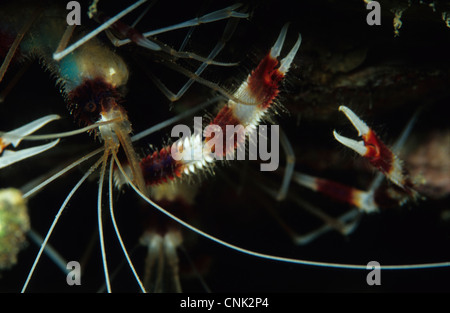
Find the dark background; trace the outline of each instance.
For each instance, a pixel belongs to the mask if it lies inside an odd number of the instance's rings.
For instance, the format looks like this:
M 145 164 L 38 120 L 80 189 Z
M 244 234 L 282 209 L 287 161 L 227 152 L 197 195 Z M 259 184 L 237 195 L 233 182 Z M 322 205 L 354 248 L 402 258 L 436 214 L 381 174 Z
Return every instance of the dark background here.
M 436 12 L 425 2 L 411 1 L 411 7 L 404 1 L 381 1 L 381 26 L 368 26 L 366 22 L 367 11 L 363 1 L 256 1 L 244 2 L 252 16 L 240 22 L 236 31 L 217 60 L 240 63 L 238 67 L 226 68 L 210 66 L 203 76 L 232 92 L 274 43 L 282 26 L 291 22 L 282 56 L 291 48 L 300 32 L 304 40 L 288 76 L 283 84 L 279 107 L 273 117 L 273 122 L 282 126 L 296 153 L 296 170 L 313 175 L 329 178 L 364 189 L 368 187 L 375 174 L 364 162 L 333 140 L 332 129 L 343 130 L 348 137 L 357 138 L 348 121 L 336 110 L 341 103 L 351 107 L 391 145 L 418 107 L 424 109 L 400 157 L 407 159 L 429 142 L 439 141 L 443 150 L 429 151 L 429 161 L 445 179 L 449 171 L 448 158 L 438 157 L 450 150 L 448 114 L 444 111 L 449 102 L 449 67 L 448 54 L 450 31 L 441 18 L 442 12 L 450 12 L 447 1 L 434 1 Z M 192 181 L 200 187 L 195 204 L 186 217 L 205 231 L 233 244 L 259 252 L 301 259 L 364 265 L 374 260 L 384 265 L 449 261 L 449 186 L 436 181 L 430 181 L 426 200 L 364 216 L 358 228 L 347 238 L 333 231 L 306 246 L 296 247 L 270 212 L 274 210 L 297 232 L 304 233 L 322 225 L 291 200 L 278 203 L 256 187 L 255 179 L 268 185 L 279 186 L 283 173 L 257 173 L 258 165 L 250 162 L 235 163 L 216 168 L 215 175 Z M 381 286 L 367 286 L 365 271 L 318 268 L 265 260 L 241 254 L 184 231 L 187 252 L 212 292 L 410 292 L 448 292 L 450 275 L 448 268 L 382 272 Z M 98 177 L 94 176 L 78 192 L 63 215 L 51 239 L 51 244 L 68 260 L 87 258 L 81 286 L 67 287 L 64 274 L 46 257 L 42 257 L 29 287 L 29 292 L 96 292 L 104 281 L 97 236 L 96 198 Z M 178 103 L 170 104 L 152 83 L 145 71 L 151 71 L 174 90 L 183 84 L 185 77 L 164 66 L 161 56 L 133 46 L 117 49 L 129 66 L 131 74 L 124 103 L 136 133 L 212 96 L 214 92 L 196 83 Z M 53 78 L 34 61 L 0 108 L 1 129 L 10 130 L 45 114 L 58 113 L 64 118 L 41 132 L 68 130 L 75 127 Z M 99 144 L 91 134 L 65 139 L 50 152 L 0 171 L 0 187 L 21 187 L 32 179 L 68 164 Z M 124 192 L 116 192 L 116 217 L 124 239 L 139 273 L 143 271 L 146 250 L 137 244 L 142 231 L 142 213 L 153 209 L 141 203 L 132 191 L 125 188 Z M 44 235 L 66 195 L 89 165 L 84 165 L 52 184 L 29 202 L 32 228 Z M 143 31 L 182 21 L 229 5 L 229 1 L 157 1 L 138 28 Z M 1 272 L 0 291 L 19 292 L 39 248 L 30 243 L 19 255 L 19 262 L 12 270 Z M 220 37 L 225 23 L 220 22 L 197 27 L 185 49 L 205 56 Z M 293 185 L 289 191 L 336 217 L 350 208 Z M 104 221 L 110 271 L 120 267 L 124 260 L 105 211 Z M 183 290 L 205 292 L 184 255 L 180 252 Z M 137 292 L 138 288 L 129 270 L 124 266 L 112 281 L 113 291 Z M 137 143 L 137 152 L 150 152 L 149 143 L 160 148 L 170 137 L 166 129 Z M 158 36 L 159 40 L 177 48 L 186 37 L 186 30 Z M 394 37 L 392 9 L 405 8 L 400 36 Z M 126 1 L 100 2 L 99 8 L 112 15 L 126 6 Z M 198 63 L 182 60 L 177 63 L 192 70 Z M 96 24 L 83 18 L 83 27 L 90 28 Z M 426 172 L 429 168 L 426 157 L 423 167 L 415 170 Z M 17 65 L 11 67 L 6 80 L 18 69 Z M 126 21 L 131 24 L 136 15 L 131 15 Z M 445 159 L 436 165 L 432 159 Z M 92 240 L 92 252 L 86 252 Z M 88 5 L 80 0 L 84 11 Z

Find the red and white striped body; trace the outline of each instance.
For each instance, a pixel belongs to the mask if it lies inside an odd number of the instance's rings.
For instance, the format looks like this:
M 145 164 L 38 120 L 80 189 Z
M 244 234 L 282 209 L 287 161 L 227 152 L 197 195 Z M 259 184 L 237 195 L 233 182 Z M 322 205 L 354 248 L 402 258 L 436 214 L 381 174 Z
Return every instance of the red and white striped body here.
M 301 40 L 300 36 L 288 55 L 279 62 L 278 58 L 287 32 L 287 24 L 282 30 L 275 44 L 270 51 L 235 92 L 232 98 L 219 111 L 210 124 L 215 126 L 216 131 L 225 134 L 222 138 L 226 138 L 226 126 L 234 126 L 241 125 L 248 130 L 256 129 L 271 107 L 279 92 L 280 83 L 289 69 L 292 62 L 300 46 Z M 218 155 L 215 151 L 215 147 L 208 143 L 213 137 L 205 131 L 203 135 L 197 134 L 187 137 L 161 149 L 143 158 L 140 163 L 144 178 L 147 185 L 155 186 L 198 171 L 206 169 L 216 160 Z M 239 145 L 245 144 L 245 140 L 235 138 L 233 147 L 224 150 L 223 156 L 234 153 Z M 192 159 L 192 155 L 200 155 L 201 159 Z

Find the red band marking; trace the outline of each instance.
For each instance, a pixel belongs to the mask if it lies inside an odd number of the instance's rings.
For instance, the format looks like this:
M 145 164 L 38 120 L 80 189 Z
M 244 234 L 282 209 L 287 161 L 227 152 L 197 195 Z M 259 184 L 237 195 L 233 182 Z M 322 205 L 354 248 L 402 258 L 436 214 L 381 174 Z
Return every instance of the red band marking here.
M 356 189 L 343 184 L 323 179 L 316 178 L 317 187 L 317 191 L 322 193 L 340 202 L 347 203 L 354 205 L 358 205 L 355 200 L 354 193 Z
M 392 152 L 376 135 L 371 129 L 367 134 L 363 136 L 363 138 L 365 145 L 368 149 L 366 154 L 363 156 L 369 159 L 370 163 L 384 173 L 390 173 L 393 167 L 393 160 L 394 156 Z
M 222 148 L 229 148 L 226 144 L 226 139 L 230 136 L 234 136 L 234 144 L 231 150 L 227 151 L 227 149 L 223 149 L 223 156 L 233 153 L 236 148 L 238 144 L 238 137 L 234 133 L 230 134 L 227 134 L 226 126 L 228 125 L 235 126 L 240 125 L 241 121 L 235 115 L 233 109 L 225 105 L 219 112 L 210 125 L 216 125 L 220 127 L 220 134 L 216 133 L 213 135 L 217 136 L 221 135 L 223 139 Z M 208 136 L 204 141 L 207 142 L 212 139 L 213 136 Z M 212 152 L 215 152 L 215 148 L 214 146 L 210 148 Z
M 248 84 L 250 92 L 257 101 L 259 106 L 264 109 L 270 106 L 272 102 L 279 92 L 279 83 L 285 75 L 276 68 L 278 64 L 278 60 L 271 57 L 269 52 L 259 64 L 256 69 L 253 70 L 248 80 Z
M 155 185 L 168 182 L 169 180 L 173 180 L 177 177 L 181 177 L 183 170 L 183 164 L 172 157 L 171 152 L 171 148 L 172 147 L 168 146 L 147 156 L 141 160 L 140 165 L 143 175 L 145 181 L 147 185 Z

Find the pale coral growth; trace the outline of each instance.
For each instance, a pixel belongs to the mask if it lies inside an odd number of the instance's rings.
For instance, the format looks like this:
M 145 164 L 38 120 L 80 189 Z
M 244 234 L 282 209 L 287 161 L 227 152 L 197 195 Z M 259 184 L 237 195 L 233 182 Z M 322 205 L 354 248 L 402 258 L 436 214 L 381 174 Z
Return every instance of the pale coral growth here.
M 0 189 L 0 269 L 7 269 L 14 265 L 17 261 L 17 256 L 20 250 L 24 247 L 25 241 L 25 234 L 30 228 L 30 223 L 26 204 L 20 191 L 16 189 L 10 188 L 8 189 Z

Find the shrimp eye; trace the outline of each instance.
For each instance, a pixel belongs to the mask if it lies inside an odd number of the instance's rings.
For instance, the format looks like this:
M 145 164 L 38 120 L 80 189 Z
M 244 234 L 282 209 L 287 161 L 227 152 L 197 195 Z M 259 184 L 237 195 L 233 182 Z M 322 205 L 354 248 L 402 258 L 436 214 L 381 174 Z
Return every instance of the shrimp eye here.
M 97 106 L 96 106 L 95 102 L 91 101 L 90 101 L 86 103 L 84 107 L 84 111 L 90 113 L 96 112 L 95 111 Z
M 93 113 L 97 110 L 97 106 L 95 102 L 93 101 L 89 101 L 85 106 L 84 110 L 87 112 L 92 113 Z

